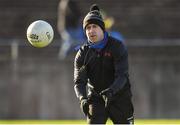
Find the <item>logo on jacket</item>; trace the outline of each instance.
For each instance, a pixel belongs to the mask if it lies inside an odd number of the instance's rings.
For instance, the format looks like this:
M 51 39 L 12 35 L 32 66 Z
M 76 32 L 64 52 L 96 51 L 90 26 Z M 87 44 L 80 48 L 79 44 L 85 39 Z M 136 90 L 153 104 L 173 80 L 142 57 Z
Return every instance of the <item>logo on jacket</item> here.
M 104 55 L 106 57 L 111 57 L 113 55 L 109 52 L 104 52 L 103 56 Z

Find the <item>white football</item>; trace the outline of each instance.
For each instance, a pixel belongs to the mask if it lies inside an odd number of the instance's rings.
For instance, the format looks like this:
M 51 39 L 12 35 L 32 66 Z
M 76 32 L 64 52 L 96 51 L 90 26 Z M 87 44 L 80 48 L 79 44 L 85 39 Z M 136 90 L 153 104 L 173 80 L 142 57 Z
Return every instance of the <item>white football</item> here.
M 52 42 L 54 36 L 54 32 L 52 26 L 47 22 L 42 20 L 38 20 L 30 24 L 27 30 L 27 38 L 31 45 L 35 47 L 44 47 L 48 45 Z

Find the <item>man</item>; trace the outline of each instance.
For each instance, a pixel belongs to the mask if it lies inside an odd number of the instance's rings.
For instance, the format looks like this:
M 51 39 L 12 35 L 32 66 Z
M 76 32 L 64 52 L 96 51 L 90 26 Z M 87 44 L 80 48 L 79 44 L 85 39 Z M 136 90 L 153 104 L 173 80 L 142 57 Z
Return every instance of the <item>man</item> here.
M 92 5 L 89 12 L 86 16 L 83 21 L 83 28 L 86 34 L 88 41 L 88 43 L 82 46 L 77 53 L 74 63 L 74 80 L 75 84 L 74 88 L 77 96 L 80 101 L 80 106 L 83 112 L 87 118 L 87 122 L 90 124 L 105 124 L 108 118 L 112 120 L 114 124 L 133 124 L 133 105 L 131 101 L 131 93 L 129 80 L 128 75 L 128 57 L 127 50 L 124 44 L 120 41 L 108 35 L 108 34 L 105 30 L 104 22 L 101 15 L 98 5 Z M 88 87 L 88 94 L 86 91 Z

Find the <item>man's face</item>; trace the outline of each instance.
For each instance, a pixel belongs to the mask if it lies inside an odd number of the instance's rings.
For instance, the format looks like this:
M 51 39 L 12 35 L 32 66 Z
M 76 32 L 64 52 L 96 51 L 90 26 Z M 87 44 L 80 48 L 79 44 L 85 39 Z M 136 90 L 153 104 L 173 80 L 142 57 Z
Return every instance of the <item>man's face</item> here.
M 104 34 L 103 30 L 100 28 L 101 27 L 95 24 L 88 24 L 86 28 L 86 35 L 88 39 L 89 40 L 94 43 L 99 41 L 103 40 L 104 36 Z

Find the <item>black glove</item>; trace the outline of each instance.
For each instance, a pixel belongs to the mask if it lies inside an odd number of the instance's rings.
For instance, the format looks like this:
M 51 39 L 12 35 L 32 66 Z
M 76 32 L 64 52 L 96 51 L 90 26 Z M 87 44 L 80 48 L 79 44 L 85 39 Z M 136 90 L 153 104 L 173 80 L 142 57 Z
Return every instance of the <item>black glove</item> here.
M 90 115 L 89 114 L 89 104 L 88 99 L 82 99 L 80 102 L 80 107 L 82 111 L 85 115 L 86 116 Z
M 103 98 L 105 102 L 105 107 L 108 107 L 110 103 L 112 100 L 113 93 L 112 89 L 108 88 L 100 92 L 100 94 Z

